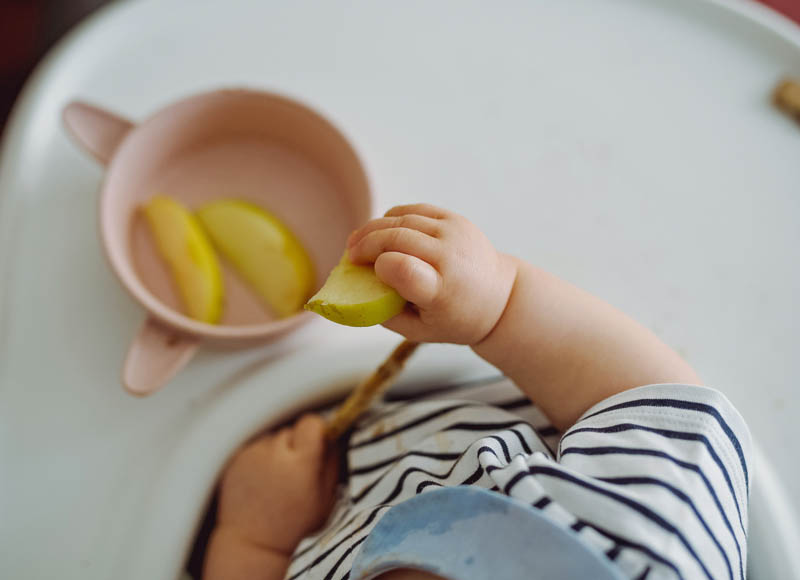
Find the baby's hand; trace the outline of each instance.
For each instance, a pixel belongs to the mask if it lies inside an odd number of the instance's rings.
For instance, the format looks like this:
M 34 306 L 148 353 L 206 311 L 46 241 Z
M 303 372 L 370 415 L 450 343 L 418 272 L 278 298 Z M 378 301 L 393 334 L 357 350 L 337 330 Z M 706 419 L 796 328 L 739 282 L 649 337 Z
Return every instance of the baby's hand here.
M 444 342 L 475 345 L 485 338 L 498 322 L 509 299 L 516 275 L 516 265 L 513 259 L 497 251 L 477 227 L 460 215 L 426 204 L 395 207 L 387 212 L 385 217 L 373 220 L 352 234 L 348 240 L 348 255 L 354 263 L 374 263 L 377 276 L 413 305 L 383 325 L 411 340 L 422 342 Z
M 325 423 L 318 415 L 305 415 L 292 426 L 253 441 L 238 452 L 225 471 L 222 480 L 218 516 L 218 530 L 229 530 L 251 544 L 290 555 L 300 540 L 311 533 L 324 522 L 330 511 L 334 497 L 337 461 L 334 454 L 326 454 Z

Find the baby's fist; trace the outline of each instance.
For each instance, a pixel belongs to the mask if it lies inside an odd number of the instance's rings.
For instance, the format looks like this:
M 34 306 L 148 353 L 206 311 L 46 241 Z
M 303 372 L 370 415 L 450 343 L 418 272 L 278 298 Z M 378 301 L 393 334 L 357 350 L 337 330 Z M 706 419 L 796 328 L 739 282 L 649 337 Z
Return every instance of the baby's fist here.
M 222 478 L 218 516 L 220 527 L 234 530 L 236 535 L 255 545 L 290 555 L 299 541 L 322 524 L 331 509 L 335 493 L 337 457 L 326 448 L 324 419 L 316 415 L 305 415 L 292 426 L 254 440 L 238 451 L 227 467 Z
M 509 298 L 516 275 L 516 266 L 511 258 L 498 252 L 476 226 L 460 215 L 426 204 L 393 207 L 383 218 L 373 220 L 352 234 L 348 241 L 348 255 L 354 263 L 374 263 L 377 276 L 413 305 L 383 325 L 411 340 L 422 342 L 444 342 L 475 345 L 486 337 L 501 317 Z

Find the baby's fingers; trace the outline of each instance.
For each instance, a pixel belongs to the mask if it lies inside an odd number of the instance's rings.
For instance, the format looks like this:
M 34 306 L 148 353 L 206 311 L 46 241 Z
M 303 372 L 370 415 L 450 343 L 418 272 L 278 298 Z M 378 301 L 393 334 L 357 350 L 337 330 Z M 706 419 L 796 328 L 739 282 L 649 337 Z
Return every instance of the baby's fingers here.
M 348 239 L 348 248 L 356 244 L 367 235 L 377 230 L 392 228 L 406 228 L 419 231 L 435 238 L 439 236 L 441 232 L 441 221 L 436 219 L 419 215 L 410 214 L 396 217 L 385 217 L 372 220 L 360 229 L 355 231 Z
M 376 262 L 379 256 L 386 252 L 399 252 L 422 260 L 435 267 L 440 263 L 442 248 L 440 240 L 416 230 L 405 228 L 388 228 L 370 232 L 349 248 L 348 253 L 350 260 L 354 263 Z
M 385 215 L 387 216 L 400 216 L 410 214 L 415 214 L 428 217 L 434 219 L 443 219 L 449 216 L 449 212 L 443 209 L 433 205 L 425 203 L 415 203 L 417 204 L 412 204 L 396 206 L 387 211 Z
M 383 323 L 384 327 L 403 336 L 410 341 L 419 342 L 426 342 L 423 330 L 423 326 L 418 314 L 407 307 L 404 311 L 387 321 Z
M 395 252 L 388 252 L 380 254 L 375 263 L 375 271 L 379 279 L 396 290 L 405 299 L 423 309 L 427 309 L 432 305 L 438 294 L 441 284 L 441 277 L 434 267 L 425 261 L 407 254 Z

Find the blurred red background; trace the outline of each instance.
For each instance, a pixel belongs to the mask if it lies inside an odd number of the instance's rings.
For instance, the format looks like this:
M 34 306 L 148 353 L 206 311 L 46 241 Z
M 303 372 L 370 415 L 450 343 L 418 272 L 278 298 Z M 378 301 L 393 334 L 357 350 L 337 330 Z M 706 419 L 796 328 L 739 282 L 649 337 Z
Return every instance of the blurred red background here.
M 107 0 L 0 0 L 0 130 L 4 124 L 7 116 L 25 80 L 38 61 L 51 45 L 79 20 L 109 1 Z M 766 4 L 800 23 L 800 0 L 760 0 Z

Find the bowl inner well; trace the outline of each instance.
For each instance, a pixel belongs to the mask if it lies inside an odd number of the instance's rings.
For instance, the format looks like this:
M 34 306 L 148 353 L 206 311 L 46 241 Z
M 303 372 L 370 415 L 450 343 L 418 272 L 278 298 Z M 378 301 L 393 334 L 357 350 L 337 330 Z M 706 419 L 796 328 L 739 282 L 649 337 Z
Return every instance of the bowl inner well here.
M 153 301 L 157 317 L 183 326 L 217 328 L 247 326 L 249 331 L 268 331 L 276 318 L 234 272 L 221 255 L 225 290 L 225 307 L 219 326 L 201 324 L 184 316 L 171 274 L 157 252 L 139 207 L 154 194 L 168 195 L 193 208 L 219 198 L 245 199 L 275 214 L 294 232 L 312 256 L 318 288 L 339 258 L 348 234 L 370 217 L 370 199 L 367 181 L 356 155 L 342 135 L 318 114 L 292 101 L 271 94 L 249 91 L 221 91 L 188 99 L 165 109 L 133 130 L 123 142 L 112 160 L 101 201 L 101 229 L 114 269 L 135 296 L 152 311 Z

